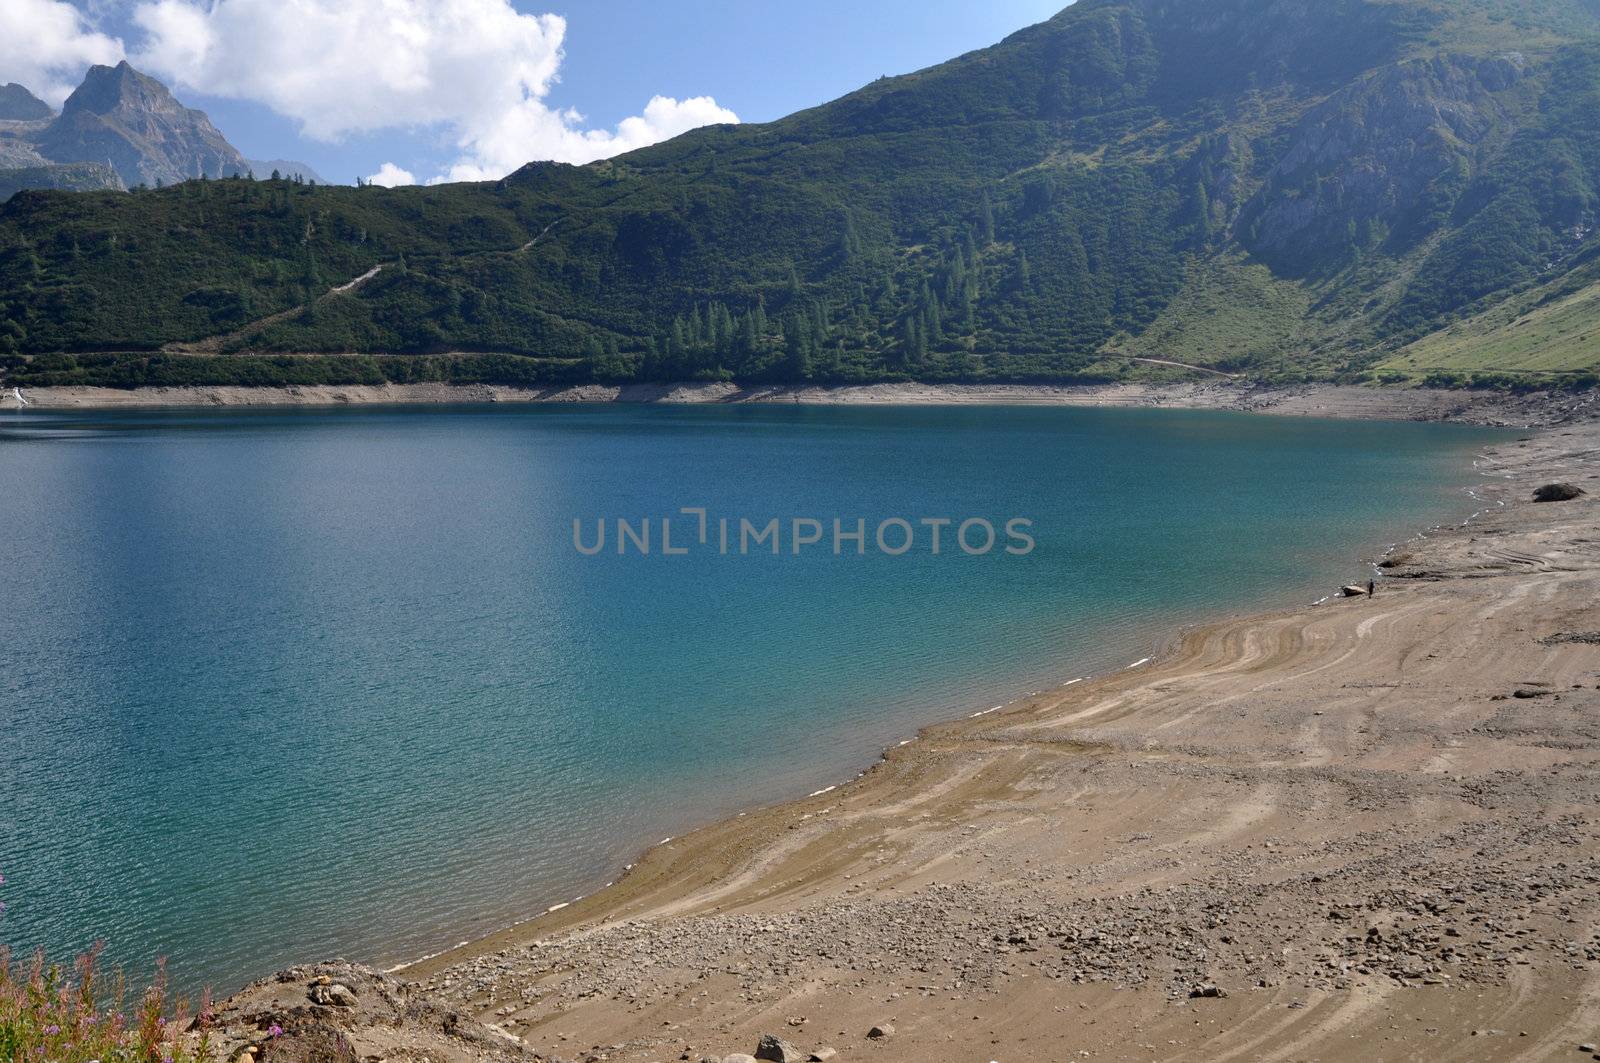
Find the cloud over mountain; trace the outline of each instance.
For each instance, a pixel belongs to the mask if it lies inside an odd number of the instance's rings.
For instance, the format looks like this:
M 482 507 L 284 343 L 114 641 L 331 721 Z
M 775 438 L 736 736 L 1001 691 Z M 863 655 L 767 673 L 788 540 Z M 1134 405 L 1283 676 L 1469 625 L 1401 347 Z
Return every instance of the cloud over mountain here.
M 79 9 L 61 0 L 5 0 L 0 5 L 0 70 L 5 76 L 1 80 L 21 83 L 52 105 L 59 106 L 82 78 L 85 68 L 95 64 L 113 65 L 124 57 L 124 47 L 121 41 L 94 30 Z
M 438 128 L 456 145 L 460 155 L 446 176 L 456 180 L 496 178 L 535 158 L 581 163 L 651 144 L 701 125 L 739 120 L 707 96 L 678 101 L 660 96 L 612 130 L 587 129 L 581 113 L 549 107 L 546 100 L 559 74 L 567 25 L 562 16 L 521 14 L 506 0 L 182 0 L 144 0 L 132 16 L 144 34 L 135 61 L 184 88 L 211 95 L 257 101 L 298 122 L 307 136 L 327 141 L 384 128 Z

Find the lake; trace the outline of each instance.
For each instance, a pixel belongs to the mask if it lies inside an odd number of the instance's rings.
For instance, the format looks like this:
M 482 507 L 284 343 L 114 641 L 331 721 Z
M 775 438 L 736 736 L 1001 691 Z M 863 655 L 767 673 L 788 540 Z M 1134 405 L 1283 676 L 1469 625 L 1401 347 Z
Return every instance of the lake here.
M 1456 426 L 1279 419 L 1210 412 L 1045 408 L 536 407 L 0 414 L 0 539 L 5 551 L 0 668 L 0 941 L 64 958 L 103 937 L 110 960 L 140 971 L 165 954 L 178 984 L 228 990 L 286 965 L 338 955 L 385 964 L 440 949 L 596 888 L 658 839 L 752 804 L 797 796 L 855 774 L 921 725 L 982 710 L 1050 683 L 1135 662 L 1183 624 L 1230 612 L 1305 603 L 1371 572 L 1365 563 L 1392 540 L 1471 513 L 1474 454 L 1505 434 Z M 998 535 L 988 552 L 968 553 L 955 538 L 964 521 L 987 521 Z M 776 519 L 781 543 L 740 550 L 741 520 L 759 532 Z M 833 521 L 865 535 L 833 552 Z M 645 519 L 652 521 L 651 553 L 637 549 Z M 636 536 L 617 554 L 618 519 Z M 1019 519 L 1033 549 L 1005 531 Z

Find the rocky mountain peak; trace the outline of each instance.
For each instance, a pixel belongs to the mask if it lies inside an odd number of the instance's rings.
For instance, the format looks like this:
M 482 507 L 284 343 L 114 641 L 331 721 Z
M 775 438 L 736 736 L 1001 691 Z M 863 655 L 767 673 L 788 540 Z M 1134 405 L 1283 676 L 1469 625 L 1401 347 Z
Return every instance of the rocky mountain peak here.
M 140 72 L 125 61 L 115 66 L 92 66 L 83 82 L 66 101 L 61 116 L 42 133 L 37 144 L 41 154 L 55 162 L 96 162 L 109 164 L 128 185 L 173 183 L 201 176 L 221 177 L 245 173 L 250 165 L 201 111 L 184 107 L 160 81 Z
M 52 118 L 54 114 L 53 110 L 24 86 L 13 82 L 0 87 L 0 121 L 33 121 Z
M 101 65 L 91 67 L 82 83 L 67 100 L 63 107 L 63 116 L 84 112 L 105 115 L 120 110 L 167 114 L 178 114 L 185 110 L 162 82 L 139 72 L 125 60 L 113 67 Z

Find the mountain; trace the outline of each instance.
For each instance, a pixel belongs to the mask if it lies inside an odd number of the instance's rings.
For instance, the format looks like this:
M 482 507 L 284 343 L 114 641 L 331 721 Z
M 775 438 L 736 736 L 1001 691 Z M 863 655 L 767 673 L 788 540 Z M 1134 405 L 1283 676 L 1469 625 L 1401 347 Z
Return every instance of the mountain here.
M 1258 377 L 1593 384 L 1600 355 L 1584 341 L 1552 364 L 1500 366 L 1487 339 L 1468 357 L 1422 340 L 1461 320 L 1491 336 L 1495 306 L 1586 291 L 1600 248 L 1600 0 L 1085 0 L 992 46 L 769 124 L 712 128 L 589 167 L 536 163 L 497 183 L 387 190 L 224 180 L 120 197 L 22 193 L 0 211 L 0 306 L 18 352 L 11 375 L 37 382 L 237 382 L 443 379 L 537 384 L 593 379 L 879 380 L 1098 380 L 1173 372 L 1138 360 L 1159 358 Z M 271 359 L 270 352 L 325 353 L 339 357 Z
M 309 165 L 292 160 L 274 159 L 270 160 L 248 160 L 249 171 L 259 178 L 266 178 L 276 171 L 283 179 L 320 183 L 325 183 L 322 177 Z
M 114 67 L 94 66 L 65 103 L 60 116 L 40 134 L 36 144 L 41 155 L 56 162 L 108 162 L 127 185 L 174 183 L 201 176 L 218 177 L 245 172 L 249 166 L 201 111 L 183 107 L 162 83 L 138 72 L 125 61 Z
M 55 112 L 43 101 L 34 96 L 27 88 L 15 83 L 9 83 L 0 87 L 0 121 L 29 121 L 52 118 Z
M 81 86 L 68 98 L 59 116 L 23 86 L 12 84 L 0 89 L 0 203 L 24 189 L 124 191 L 131 186 L 177 183 L 200 176 L 219 177 L 246 172 L 250 166 L 200 111 L 184 108 L 161 82 L 142 74 L 124 62 L 115 67 L 92 66 Z

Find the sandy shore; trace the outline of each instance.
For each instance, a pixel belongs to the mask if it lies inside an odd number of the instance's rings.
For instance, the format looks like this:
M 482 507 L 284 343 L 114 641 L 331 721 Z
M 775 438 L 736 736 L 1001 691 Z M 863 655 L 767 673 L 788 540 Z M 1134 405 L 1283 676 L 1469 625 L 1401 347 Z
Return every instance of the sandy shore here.
M 995 404 L 1220 409 L 1283 415 L 1378 419 L 1451 420 L 1483 424 L 1528 426 L 1556 423 L 1597 405 L 1597 393 L 1512 396 L 1489 392 L 1312 385 L 1284 388 L 1225 382 L 1181 384 L 1126 384 L 1095 386 L 882 384 L 847 387 L 742 387 L 731 384 L 589 386 L 540 390 L 481 385 L 460 387 L 438 384 L 363 386 L 145 388 L 136 390 L 87 387 L 29 389 L 24 394 L 37 410 L 116 409 L 219 406 L 230 407 L 571 403 L 673 403 L 677 404 L 786 403 L 820 405 L 964 405 Z
M 1497 447 L 1483 458 L 1485 511 L 1468 525 L 1409 544 L 1373 600 L 1353 598 L 1189 631 L 1151 663 L 1043 693 L 990 715 L 931 728 L 859 779 L 800 802 L 754 811 L 656 847 L 615 886 L 539 919 L 411 966 L 391 979 L 341 965 L 299 970 L 246 989 L 223 1014 L 235 1046 L 278 1017 L 340 1026 L 359 1058 L 638 1060 L 737 1058 L 770 1032 L 810 1052 L 833 1047 L 839 1060 L 1298 1059 L 1583 1059 L 1577 1048 L 1600 1037 L 1600 425 L 1591 418 Z M 305 982 L 319 971 L 362 987 L 361 1009 L 305 1008 Z M 1568 480 L 1590 492 L 1575 502 L 1532 504 L 1535 486 Z

